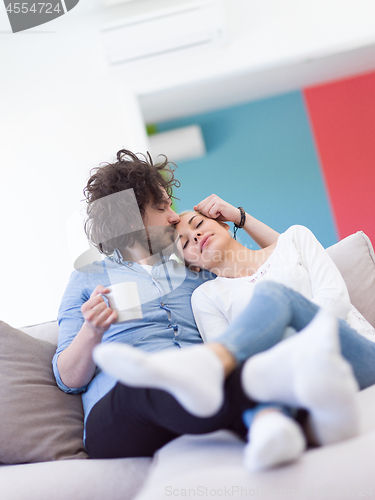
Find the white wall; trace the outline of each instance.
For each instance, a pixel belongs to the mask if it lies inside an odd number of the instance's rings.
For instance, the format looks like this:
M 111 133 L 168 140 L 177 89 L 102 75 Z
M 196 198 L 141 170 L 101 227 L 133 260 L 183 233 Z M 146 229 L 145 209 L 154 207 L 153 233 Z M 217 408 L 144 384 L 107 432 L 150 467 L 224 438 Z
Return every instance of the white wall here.
M 71 15 L 39 28 L 40 34 L 0 35 L 1 66 L 2 70 L 0 88 L 1 110 L 0 133 L 1 140 L 0 157 L 1 192 L 0 201 L 1 225 L 0 253 L 1 259 L 0 319 L 17 326 L 55 319 L 60 300 L 72 269 L 72 263 L 65 231 L 66 220 L 72 212 L 79 208 L 79 200 L 83 199 L 82 190 L 88 177 L 89 169 L 113 158 L 117 150 L 124 146 L 143 151 L 148 147 L 140 113 L 136 108 L 136 104 L 107 73 L 102 57 L 94 18 L 73 17 L 74 9 Z
M 371 0 L 224 0 L 233 36 L 232 44 L 216 52 L 202 53 L 199 57 L 157 61 L 138 68 L 133 74 L 130 67 L 120 67 L 109 73 L 102 51 L 99 30 L 103 25 L 131 12 L 173 4 L 175 0 L 139 0 L 106 10 L 98 0 L 81 0 L 77 6 L 65 16 L 27 32 L 11 34 L 5 10 L 0 7 L 0 135 L 1 139 L 0 158 L 1 195 L 0 200 L 1 227 L 0 254 L 1 261 L 0 318 L 17 326 L 55 319 L 59 302 L 72 268 L 65 232 L 65 224 L 68 217 L 77 208 L 89 170 L 100 162 L 111 159 L 117 150 L 123 146 L 145 151 L 147 142 L 142 125 L 142 118 L 125 89 L 132 88 L 138 95 L 171 89 L 201 81 L 213 81 L 218 77 L 284 63 L 295 58 L 307 57 L 372 42 L 375 37 L 375 3 Z

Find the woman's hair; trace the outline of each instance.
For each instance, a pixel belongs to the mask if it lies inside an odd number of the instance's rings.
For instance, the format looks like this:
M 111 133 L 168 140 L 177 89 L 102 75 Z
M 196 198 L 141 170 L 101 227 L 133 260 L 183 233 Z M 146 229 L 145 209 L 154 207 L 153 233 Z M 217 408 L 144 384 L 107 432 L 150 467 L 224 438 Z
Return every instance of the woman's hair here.
M 135 233 L 128 230 L 122 231 L 118 228 L 131 228 L 135 221 L 139 221 L 139 212 L 143 220 L 146 205 L 150 202 L 157 204 L 163 201 L 165 197 L 162 188 L 164 188 L 168 196 L 172 198 L 172 189 L 180 185 L 179 181 L 174 178 L 174 164 L 170 164 L 166 156 L 162 155 L 165 160 L 155 165 L 149 153 L 141 158 L 128 150 L 123 149 L 117 152 L 117 161 L 99 166 L 93 169 L 84 191 L 87 204 L 87 216 L 84 227 L 86 234 L 96 248 L 102 253 L 109 255 L 113 254 L 115 248 L 123 248 L 134 245 Z M 132 196 L 113 196 L 109 204 L 107 196 L 132 188 L 138 205 L 136 207 Z

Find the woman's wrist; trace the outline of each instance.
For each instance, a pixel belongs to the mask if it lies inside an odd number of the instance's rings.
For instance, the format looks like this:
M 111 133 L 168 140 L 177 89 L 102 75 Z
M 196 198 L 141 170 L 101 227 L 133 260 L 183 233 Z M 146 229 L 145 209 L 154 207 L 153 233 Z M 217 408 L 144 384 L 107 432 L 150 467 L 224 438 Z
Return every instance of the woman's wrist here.
M 240 214 L 239 222 L 235 223 L 236 227 L 240 229 L 244 227 L 246 220 L 246 213 L 243 207 L 238 207 Z
M 240 220 L 236 223 L 234 223 L 234 226 L 233 237 L 236 241 L 236 236 L 238 229 L 242 229 L 245 225 L 246 219 L 246 213 L 242 207 L 238 207 L 238 209 L 240 213 Z
M 241 213 L 239 209 L 240 208 L 237 208 L 235 214 L 236 212 L 236 217 L 232 221 L 237 227 L 240 223 L 241 219 Z

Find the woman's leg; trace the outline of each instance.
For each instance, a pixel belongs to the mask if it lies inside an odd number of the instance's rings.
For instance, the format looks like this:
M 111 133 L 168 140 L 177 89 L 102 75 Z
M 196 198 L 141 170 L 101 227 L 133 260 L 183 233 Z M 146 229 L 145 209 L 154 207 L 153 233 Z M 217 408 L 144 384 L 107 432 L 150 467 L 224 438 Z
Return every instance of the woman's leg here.
M 269 348 L 281 341 L 287 327 L 291 326 L 298 332 L 307 326 L 320 308 L 300 294 L 278 283 L 269 281 L 263 281 L 258 284 L 255 290 L 254 295 L 247 308 L 217 341 L 229 350 L 238 362 L 242 362 L 248 358 Z M 343 320 L 339 320 L 339 335 L 342 355 L 351 364 L 356 378 L 361 389 L 368 387 L 375 384 L 375 344 L 361 335 L 353 329 Z
M 261 281 L 255 288 L 254 294 L 246 308 L 227 329 L 222 336 L 214 340 L 227 348 L 233 355 L 238 362 L 242 362 L 254 355 L 267 350 L 282 340 L 287 327 L 291 326 L 298 331 L 304 328 L 316 314 L 318 307 L 296 292 L 278 283 L 270 281 Z
M 341 356 L 338 329 L 338 320 L 322 309 L 300 334 L 292 336 L 268 350 L 251 357 L 245 362 L 242 374 L 244 391 L 255 400 L 266 402 L 277 401 L 302 407 L 309 411 L 311 426 L 318 444 L 329 444 L 353 437 L 358 433 L 359 423 L 359 415 L 357 398 L 358 386 L 350 364 Z

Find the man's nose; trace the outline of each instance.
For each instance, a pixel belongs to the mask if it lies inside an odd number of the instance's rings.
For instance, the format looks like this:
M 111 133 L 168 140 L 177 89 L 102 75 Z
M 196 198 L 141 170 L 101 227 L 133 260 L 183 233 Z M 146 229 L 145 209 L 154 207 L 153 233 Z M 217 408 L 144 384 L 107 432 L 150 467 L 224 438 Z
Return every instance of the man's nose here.
M 171 208 L 170 210 L 170 215 L 169 213 L 168 219 L 169 223 L 175 225 L 179 223 L 181 219 L 180 218 Z

